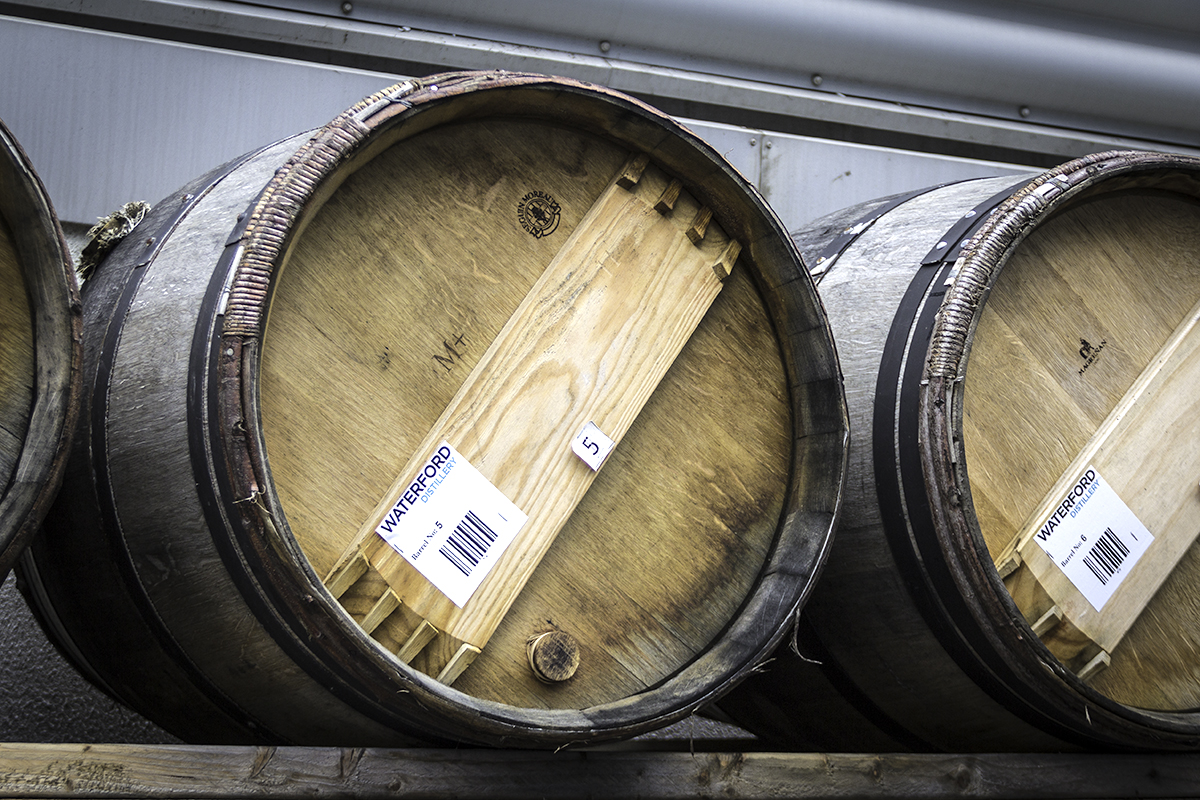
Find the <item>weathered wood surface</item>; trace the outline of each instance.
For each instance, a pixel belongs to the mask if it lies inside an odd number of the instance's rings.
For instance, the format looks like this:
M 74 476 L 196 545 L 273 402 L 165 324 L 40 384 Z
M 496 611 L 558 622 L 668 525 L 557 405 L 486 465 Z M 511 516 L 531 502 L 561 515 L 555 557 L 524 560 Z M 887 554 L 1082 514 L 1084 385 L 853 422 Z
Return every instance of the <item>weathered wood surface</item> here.
M 1020 539 L 997 559 L 999 568 L 1016 551 L 1071 622 L 1105 651 L 1113 651 L 1199 533 L 1200 494 L 1194 484 L 1200 472 L 1200 451 L 1187 438 L 1175 439 L 1168 432 L 1196 429 L 1200 380 L 1200 336 L 1196 326 L 1200 310 L 1198 306 L 1154 358 L 1021 528 Z M 1095 468 L 1121 496 L 1130 498 L 1131 507 L 1140 522 L 1154 533 L 1154 542 L 1101 610 L 1097 611 L 1033 541 L 1034 535 L 1088 466 Z
M 1200 795 L 1200 755 L 873 755 L 806 753 L 600 751 L 547 754 L 488 750 L 413 750 L 90 745 L 0 744 L 0 798 L 251 798 L 292 797 L 357 798 L 478 798 L 484 800 L 543 798 L 650 798 L 656 800 L 722 797 L 742 800 L 800 798 L 1063 798 L 1194 798 Z
M 0 121 L 0 489 L 0 580 L 20 555 L 57 492 L 64 467 L 68 433 L 78 410 L 81 318 L 77 281 L 63 234 L 46 191 L 22 147 Z
M 629 151 L 584 130 L 515 118 L 449 126 L 397 143 L 345 180 L 294 244 L 274 290 L 262 351 L 262 424 L 274 481 L 289 528 L 319 575 L 333 577 L 343 553 L 356 551 L 356 536 L 525 298 L 629 160 Z M 539 708 L 586 708 L 651 688 L 704 650 L 727 625 L 754 584 L 780 523 L 796 429 L 789 407 L 782 346 L 751 271 L 736 269 L 656 388 L 479 656 L 453 686 L 476 697 Z M 329 589 L 382 646 L 432 677 L 443 673 L 459 646 L 422 626 L 421 598 L 373 615 L 389 587 L 377 569 Z M 652 161 L 642 178 L 646 213 L 683 247 L 715 262 L 728 240 L 717 221 L 708 221 L 698 247 L 683 235 L 697 216 L 698 202 L 682 190 L 667 217 L 651 207 L 672 184 Z M 525 652 L 528 638 L 558 628 L 580 641 L 580 669 L 571 681 L 548 688 L 529 669 Z M 556 199 L 561 215 L 554 231 L 535 238 L 518 224 L 515 211 L 534 189 Z M 521 407 L 530 432 L 542 436 L 561 425 L 561 416 Z M 651 275 L 667 266 L 641 246 L 634 256 Z M 598 345 L 610 337 L 599 332 L 621 321 L 614 314 L 593 334 Z M 553 454 L 573 467 L 573 453 Z
M 29 415 L 33 400 L 34 354 L 34 329 L 21 260 L 14 248 L 13 237 L 6 220 L 0 214 L 0 344 L 0 468 L 0 486 L 6 486 L 17 464 L 29 425 Z
M 748 673 L 782 636 L 822 562 L 840 503 L 846 435 L 840 376 L 828 326 L 796 252 L 762 198 L 716 153 L 659 113 L 607 90 L 543 76 L 469 73 L 397 85 L 319 130 L 232 163 L 159 203 L 142 224 L 155 235 L 125 239 L 88 281 L 90 407 L 76 443 L 72 485 L 35 553 L 29 577 L 64 643 L 120 696 L 183 740 L 403 746 L 461 741 L 498 746 L 555 748 L 637 735 L 680 719 Z M 373 570 L 363 570 L 335 600 L 323 580 L 481 357 L 632 152 L 645 152 L 667 178 L 647 214 L 675 214 L 681 248 L 724 231 L 746 245 L 737 266 L 471 668 L 450 688 L 435 680 L 453 653 L 433 642 L 404 662 L 427 634 Z M 571 679 L 548 685 L 529 667 L 528 640 L 558 630 L 578 643 L 579 665 Z M 529 225 L 522 204 L 532 197 L 559 204 L 558 224 Z M 710 221 L 689 206 L 689 197 L 715 210 Z M 735 258 L 727 245 L 715 260 Z
M 300 671 L 277 640 L 266 634 L 226 570 L 202 510 L 187 438 L 189 350 L 203 300 L 233 222 L 302 139 L 293 137 L 197 179 L 156 204 L 143 223 L 161 242 L 150 264 L 139 266 L 147 255 L 146 237 L 125 239 L 85 284 L 85 385 L 89 386 L 64 485 L 23 566 L 27 582 L 53 612 L 44 616 L 55 625 L 52 636 L 101 685 L 136 710 L 166 728 L 183 720 L 193 739 L 237 743 L 257 742 L 259 734 L 238 726 L 247 719 L 259 724 L 281 705 L 307 712 L 287 714 L 288 723 L 315 735 L 335 728 L 344 736 L 388 733 L 382 726 L 346 709 L 318 682 Z M 91 462 L 94 453 L 104 453 L 108 467 L 99 477 Z M 131 282 L 139 288 L 126 310 L 120 302 Z M 223 684 L 217 699 L 205 694 L 206 680 Z M 148 606 L 161 629 L 154 631 L 142 620 Z M 121 539 L 125 562 L 115 557 L 110 537 Z M 109 385 L 140 387 L 137 393 L 108 392 Z M 103 425 L 93 425 L 92 410 L 104 405 Z M 115 521 L 103 513 L 109 503 L 121 510 Z M 187 215 L 172 226 L 172 218 L 191 203 Z M 397 738 L 393 746 L 413 744 L 419 739 Z M 145 587 L 130 578 L 140 573 L 148 579 Z M 179 660 L 179 649 L 190 651 L 190 658 Z M 194 268 L 199 261 L 211 265 L 207 271 Z M 119 324 L 108 324 L 119 309 Z
M 870 699 L 871 715 L 892 720 L 893 731 L 905 730 L 907 735 L 892 746 L 944 749 L 967 746 L 987 750 L 1011 749 L 1018 740 L 1028 749 L 1059 749 L 1063 742 L 1041 732 L 1014 715 L 977 683 L 973 675 L 948 655 L 912 597 L 904 567 L 886 537 L 877 494 L 873 439 L 874 404 L 884 346 L 897 308 L 920 263 L 941 235 L 969 209 L 1013 182 L 1009 178 L 959 183 L 915 198 L 881 217 L 825 273 L 818 286 L 837 339 L 846 387 L 852 433 L 845 509 L 826 568 L 804 612 L 827 651 L 801 648 L 802 658 L 782 647 L 773 661 L 722 702 L 740 725 L 791 747 L 854 748 L 864 726 L 875 739 L 870 713 L 866 719 L 826 681 L 822 670 L 839 677 L 843 689 L 847 680 Z M 870 203 L 853 211 L 815 222 L 796 234 L 807 263 L 813 263 L 826 244 L 876 204 Z M 808 686 L 830 688 L 824 700 L 809 700 Z M 822 725 L 826 716 L 836 721 L 830 727 Z M 778 704 L 774 715 L 764 711 Z

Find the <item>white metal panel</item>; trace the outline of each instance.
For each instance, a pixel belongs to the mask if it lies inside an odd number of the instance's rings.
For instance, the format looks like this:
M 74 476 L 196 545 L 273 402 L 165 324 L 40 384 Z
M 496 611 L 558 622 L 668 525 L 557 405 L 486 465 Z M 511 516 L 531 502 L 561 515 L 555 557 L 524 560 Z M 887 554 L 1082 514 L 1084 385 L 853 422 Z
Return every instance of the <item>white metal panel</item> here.
M 974 178 L 1024 174 L 1043 171 L 1037 167 L 943 156 L 768 132 L 685 119 L 687 126 L 724 156 L 749 180 L 756 185 L 788 230 L 794 230 L 823 215 L 861 202 L 944 183 Z
M 948 182 L 977 178 L 1042 172 L 1039 168 L 941 156 L 794 136 L 771 135 L 765 140 L 759 188 L 790 231 L 828 213 L 865 201 Z
M 395 77 L 378 74 L 0 17 L 0 114 L 29 155 L 62 220 L 90 223 L 133 199 L 154 202 L 207 171 L 250 150 L 323 123 L 359 99 L 397 81 Z
M 776 133 L 686 119 L 684 123 L 730 161 L 762 194 L 791 231 L 825 214 L 862 202 L 952 181 L 1043 171 L 1034 166 L 959 158 Z

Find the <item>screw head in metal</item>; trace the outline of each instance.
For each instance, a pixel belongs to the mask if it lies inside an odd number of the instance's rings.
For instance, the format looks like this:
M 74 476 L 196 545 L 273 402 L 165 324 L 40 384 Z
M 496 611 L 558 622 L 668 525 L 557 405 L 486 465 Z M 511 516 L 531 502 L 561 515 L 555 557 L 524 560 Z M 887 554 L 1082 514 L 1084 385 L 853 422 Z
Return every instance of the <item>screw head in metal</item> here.
M 353 3 L 347 0 L 344 2 L 342 2 L 340 8 L 342 13 L 348 15 L 353 12 Z
M 603 40 L 599 42 L 599 50 L 603 53 L 608 53 L 611 49 L 611 42 L 607 40 Z

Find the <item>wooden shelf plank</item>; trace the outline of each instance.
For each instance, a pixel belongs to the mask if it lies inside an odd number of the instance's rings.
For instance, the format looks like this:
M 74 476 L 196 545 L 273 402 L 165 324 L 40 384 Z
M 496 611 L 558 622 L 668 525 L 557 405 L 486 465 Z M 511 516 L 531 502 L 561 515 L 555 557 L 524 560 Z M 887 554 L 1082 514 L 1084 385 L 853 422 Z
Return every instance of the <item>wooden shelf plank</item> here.
M 1200 781 L 1200 755 L 1024 754 L 929 755 L 720 752 L 657 752 L 641 749 L 549 753 L 505 750 L 389 749 L 203 746 L 141 746 L 102 744 L 17 744 L 0 744 L 0 769 L 6 798 L 250 798 L 312 796 L 327 798 L 392 798 L 473 797 L 485 800 L 508 798 L 709 798 L 903 798 L 1194 798 Z

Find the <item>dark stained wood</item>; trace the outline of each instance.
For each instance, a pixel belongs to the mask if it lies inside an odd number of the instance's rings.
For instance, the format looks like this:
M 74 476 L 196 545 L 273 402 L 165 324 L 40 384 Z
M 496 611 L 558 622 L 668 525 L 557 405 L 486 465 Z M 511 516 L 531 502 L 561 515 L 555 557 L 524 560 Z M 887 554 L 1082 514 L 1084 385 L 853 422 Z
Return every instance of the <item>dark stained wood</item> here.
M 516 751 L 333 749 L 314 748 L 0 744 L 0 775 L 8 798 L 112 797 L 139 798 L 259 798 L 313 796 L 333 798 L 406 798 L 471 797 L 486 800 L 538 798 L 647 798 L 651 800 L 721 797 L 743 800 L 801 798 L 1031 798 L 1192 798 L 1200 781 L 1200 756 L 995 755 L 946 756 L 738 752 L 659 752 L 641 751 L 540 754 Z

